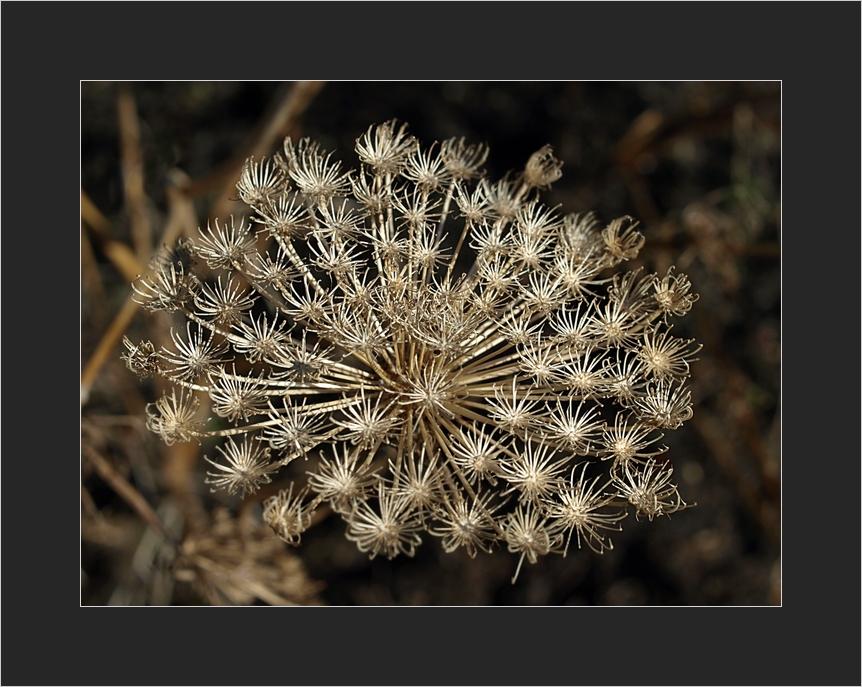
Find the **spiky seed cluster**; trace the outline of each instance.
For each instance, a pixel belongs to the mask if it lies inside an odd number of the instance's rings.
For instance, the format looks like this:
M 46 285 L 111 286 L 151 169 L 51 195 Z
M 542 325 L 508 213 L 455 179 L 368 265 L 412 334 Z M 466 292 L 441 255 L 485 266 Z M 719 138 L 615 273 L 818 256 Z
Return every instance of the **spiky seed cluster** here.
M 547 145 L 530 158 L 523 173 L 492 183 L 480 171 L 489 151 L 456 139 L 423 149 L 402 124 L 373 125 L 356 143 L 361 168 L 350 173 L 312 141 L 290 142 L 272 160 L 248 161 L 237 189 L 254 214 L 207 226 L 192 253 L 213 271 L 206 278 L 195 276 L 186 259 L 167 257 L 153 263 L 154 276 L 135 283 L 135 299 L 148 310 L 182 311 L 188 322 L 172 332 L 173 346 L 157 350 L 150 342 L 126 343 L 128 367 L 140 375 L 160 372 L 179 388 L 150 407 L 148 427 L 169 443 L 204 437 L 229 437 L 207 480 L 216 488 L 251 493 L 270 480 L 273 473 L 302 457 L 309 476 L 306 489 L 285 491 L 265 502 L 265 519 L 286 542 L 297 544 L 315 509 L 325 502 L 347 522 L 347 537 L 372 556 L 412 555 L 424 531 L 441 538 L 447 552 L 462 547 L 471 555 L 502 545 L 531 562 L 550 552 L 565 552 L 573 540 L 600 553 L 613 547 L 608 535 L 630 511 L 649 520 L 684 509 L 658 440 L 692 416 L 687 379 L 699 345 L 673 336 L 669 318 L 686 314 L 696 298 L 685 275 L 612 271 L 637 255 L 645 240 L 629 217 L 599 229 L 594 216 L 564 215 L 539 203 L 538 192 L 559 178 L 561 165 Z M 206 430 L 197 399 L 205 395 L 227 429 Z

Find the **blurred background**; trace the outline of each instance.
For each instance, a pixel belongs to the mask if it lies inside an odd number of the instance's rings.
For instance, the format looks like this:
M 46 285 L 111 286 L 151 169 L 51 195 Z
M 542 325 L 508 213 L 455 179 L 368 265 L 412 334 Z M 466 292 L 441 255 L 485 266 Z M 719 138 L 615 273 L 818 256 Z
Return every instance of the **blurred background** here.
M 780 189 L 781 95 L 779 82 L 143 82 L 81 84 L 81 367 L 81 604 L 578 605 L 772 605 L 781 603 L 780 548 Z M 530 155 L 548 142 L 563 162 L 563 176 L 542 199 L 566 213 L 594 211 L 603 224 L 624 214 L 637 218 L 647 242 L 636 262 L 662 274 L 671 264 L 689 277 L 700 298 L 688 315 L 676 320 L 674 333 L 704 345 L 692 372 L 694 419 L 664 437 L 683 499 L 698 506 L 649 524 L 627 519 L 624 531 L 614 535 L 614 550 L 600 556 L 573 548 L 566 557 L 549 555 L 522 569 L 516 585 L 510 583 L 518 557 L 503 550 L 470 559 L 463 551 L 445 555 L 436 539 L 427 537 L 413 559 L 370 560 L 345 538 L 341 519 L 327 518 L 304 533 L 300 548 L 285 547 L 260 521 L 260 493 L 245 502 L 209 493 L 203 456 L 216 454 L 209 443 L 166 446 L 144 428 L 145 406 L 162 394 L 158 380 L 139 381 L 121 362 L 122 339 L 161 341 L 175 322 L 166 313 L 145 314 L 130 301 L 130 284 L 159 246 L 195 232 L 208 219 L 242 211 L 233 186 L 247 157 L 272 154 L 285 136 L 312 136 L 349 168 L 357 165 L 354 142 L 369 126 L 396 117 L 424 144 L 456 136 L 490 145 L 487 169 L 492 179 L 522 168 Z

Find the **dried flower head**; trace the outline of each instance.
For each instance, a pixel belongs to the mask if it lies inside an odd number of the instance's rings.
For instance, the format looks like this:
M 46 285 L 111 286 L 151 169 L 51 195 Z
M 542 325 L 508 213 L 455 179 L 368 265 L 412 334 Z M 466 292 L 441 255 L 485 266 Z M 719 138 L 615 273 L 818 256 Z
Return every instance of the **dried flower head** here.
M 226 464 L 222 464 L 205 457 L 207 461 L 221 472 L 208 472 L 206 483 L 214 485 L 214 488 L 225 488 L 231 495 L 241 490 L 244 495 L 257 491 L 261 485 L 271 482 L 269 474 L 273 469 L 269 459 L 270 451 L 259 443 L 245 436 L 239 444 L 233 438 L 229 438 L 224 448 L 220 446 L 216 448 L 226 460 Z
M 659 464 L 651 458 L 640 470 L 634 470 L 632 465 L 628 464 L 614 474 L 614 482 L 619 492 L 635 509 L 637 518 L 644 517 L 651 521 L 656 517 L 671 514 L 688 507 L 679 494 L 676 485 L 670 483 L 674 468 L 667 462 Z
M 158 357 L 156 353 L 154 345 L 149 341 L 143 341 L 138 344 L 134 344 L 124 335 L 123 344 L 129 351 L 121 356 L 128 368 L 141 378 L 146 378 L 157 372 L 159 368 L 158 363 Z
M 315 509 L 319 502 L 315 500 L 307 502 L 308 487 L 299 491 L 295 497 L 293 493 L 293 485 L 291 484 L 287 490 L 280 490 L 277 495 L 266 500 L 263 505 L 263 519 L 271 527 L 278 537 L 287 543 L 296 546 L 300 543 L 301 535 L 311 524 Z
M 529 187 L 548 188 L 562 176 L 561 168 L 563 163 L 553 156 L 553 150 L 550 145 L 546 145 L 531 156 L 528 161 L 524 173 L 524 181 Z
M 572 468 L 570 483 L 561 490 L 557 500 L 548 503 L 548 511 L 551 515 L 568 534 L 565 549 L 567 550 L 573 531 L 576 535 L 579 549 L 584 541 L 593 551 L 600 553 L 613 548 L 613 543 L 598 530 L 622 530 L 619 521 L 626 517 L 627 513 L 614 504 L 615 494 L 608 495 L 608 485 L 596 487 L 602 476 L 587 479 L 586 474 L 589 463 L 586 462 Z M 577 480 L 575 474 L 580 467 Z
M 378 483 L 377 508 L 373 507 L 369 501 L 358 501 L 351 513 L 347 538 L 355 542 L 361 551 L 368 552 L 371 558 L 381 554 L 390 559 L 402 553 L 410 557 L 414 556 L 415 548 L 422 542 L 419 533 L 422 528 L 418 513 L 412 506 L 410 499 L 398 492 L 391 489 L 385 489 L 382 481 Z
M 530 563 L 536 563 L 538 556 L 543 556 L 561 547 L 562 539 L 559 528 L 550 519 L 537 504 L 519 504 L 516 510 L 511 513 L 504 522 L 505 539 L 508 545 L 508 550 L 513 553 L 521 553 L 519 563 L 512 581 L 516 580 L 525 556 Z
M 154 403 L 147 406 L 147 418 L 146 425 L 149 430 L 159 435 L 166 444 L 170 445 L 177 441 L 186 442 L 201 435 L 200 430 L 204 421 L 198 417 L 199 402 L 192 392 L 181 389 L 178 395 L 176 390 L 171 391 L 170 397 L 166 395 Z
M 135 298 L 148 309 L 182 313 L 188 324 L 174 329 L 170 349 L 126 342 L 128 367 L 138 374 L 161 373 L 178 389 L 148 408 L 148 426 L 169 442 L 205 437 L 227 438 L 208 480 L 214 488 L 250 493 L 298 458 L 308 474 L 308 488 L 289 488 L 266 501 L 264 517 L 283 540 L 296 545 L 316 508 L 324 503 L 346 522 L 347 536 L 371 556 L 413 555 L 425 532 L 439 538 L 446 552 L 462 547 L 471 555 L 503 546 L 531 563 L 551 552 L 565 553 L 572 539 L 600 553 L 613 547 L 605 531 L 616 530 L 629 509 L 647 520 L 685 507 L 670 481 L 670 464 L 659 461 L 661 430 L 673 430 L 692 416 L 688 374 L 699 345 L 670 335 L 670 319 L 686 314 L 696 299 L 685 275 L 611 271 L 637 255 L 645 240 L 629 217 L 616 220 L 602 230 L 593 215 L 563 215 L 541 203 L 538 192 L 560 178 L 562 164 L 547 145 L 532 156 L 523 171 L 491 183 L 482 172 L 489 148 L 454 139 L 425 148 L 395 121 L 371 127 L 355 143 L 361 167 L 348 172 L 315 142 L 286 140 L 281 155 L 247 163 L 237 190 L 252 215 L 208 225 L 192 250 L 213 271 L 197 276 L 190 260 L 167 256 L 134 286 Z M 218 423 L 198 418 L 197 394 L 209 394 Z

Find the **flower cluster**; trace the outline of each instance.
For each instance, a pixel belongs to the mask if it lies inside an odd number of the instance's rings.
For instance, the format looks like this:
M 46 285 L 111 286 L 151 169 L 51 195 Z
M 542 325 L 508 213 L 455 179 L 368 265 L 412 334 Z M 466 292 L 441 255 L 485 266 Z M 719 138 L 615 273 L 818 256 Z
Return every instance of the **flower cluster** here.
M 288 141 L 272 159 L 248 161 L 236 189 L 251 214 L 206 226 L 196 243 L 185 242 L 153 264 L 154 274 L 133 284 L 135 300 L 147 309 L 181 312 L 187 322 L 173 331 L 171 347 L 126 341 L 128 366 L 143 376 L 158 372 L 177 388 L 148 409 L 148 427 L 169 443 L 207 436 L 225 437 L 208 479 L 212 487 L 250 494 L 271 480 L 273 473 L 300 459 L 308 478 L 264 502 L 264 518 L 284 541 L 295 544 L 323 503 L 347 522 L 347 537 L 372 556 L 412 555 L 426 533 L 439 538 L 447 552 L 462 547 L 471 555 L 503 546 L 531 562 L 550 552 L 566 552 L 572 541 L 600 553 L 613 547 L 608 535 L 630 511 L 649 520 L 684 508 L 659 440 L 693 415 L 687 381 L 699 345 L 673 335 L 671 319 L 685 314 L 696 299 L 685 275 L 613 270 L 637 255 L 645 240 L 630 217 L 618 219 L 601 229 L 593 215 L 563 215 L 539 202 L 539 192 L 561 177 L 561 165 L 548 145 L 530 157 L 523 172 L 491 183 L 481 170 L 489 149 L 457 139 L 423 148 L 404 126 L 391 122 L 372 127 L 356 141 L 360 169 L 349 171 L 311 140 Z M 222 420 L 200 416 L 207 407 Z

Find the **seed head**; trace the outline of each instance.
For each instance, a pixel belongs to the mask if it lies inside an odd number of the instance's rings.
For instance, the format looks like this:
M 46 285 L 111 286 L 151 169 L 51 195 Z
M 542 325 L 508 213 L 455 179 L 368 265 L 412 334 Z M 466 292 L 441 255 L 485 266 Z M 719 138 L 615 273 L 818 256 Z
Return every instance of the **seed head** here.
M 241 490 L 243 495 L 256 492 L 261 485 L 271 482 L 269 474 L 272 470 L 269 458 L 270 451 L 258 442 L 250 439 L 246 435 L 239 443 L 230 437 L 224 447 L 216 447 L 226 461 L 226 465 L 206 458 L 206 460 L 220 472 L 208 472 L 206 483 L 214 485 L 213 491 L 219 488 L 225 488 L 229 493 L 234 494 Z
M 348 538 L 370 556 L 413 555 L 425 532 L 440 539 L 445 552 L 463 547 L 469 555 L 504 547 L 531 563 L 551 552 L 565 552 L 573 538 L 598 553 L 612 548 L 605 530 L 616 530 L 628 510 L 650 520 L 686 506 L 670 481 L 671 465 L 659 462 L 661 430 L 673 430 L 692 416 L 689 372 L 699 345 L 670 335 L 672 318 L 685 315 L 697 299 L 686 276 L 669 271 L 662 277 L 639 270 L 612 272 L 612 268 L 636 257 L 645 240 L 630 217 L 615 220 L 602 230 L 594 214 L 566 215 L 541 203 L 539 192 L 560 178 L 562 163 L 546 145 L 520 171 L 493 182 L 482 175 L 489 147 L 454 139 L 425 148 L 408 131 L 393 121 L 370 127 L 356 142 L 359 168 L 350 172 L 312 140 L 287 141 L 274 159 L 248 160 L 237 189 L 250 215 L 214 221 L 201 230 L 197 244 L 166 252 L 133 287 L 135 300 L 148 310 L 179 313 L 187 324 L 173 328 L 167 348 L 126 341 L 123 358 L 135 374 L 165 376 L 177 388 L 148 408 L 148 427 L 169 443 L 205 437 L 225 440 L 206 480 L 214 488 L 248 495 L 275 477 L 290 479 L 301 457 L 308 488 L 292 485 L 264 502 L 264 518 L 284 541 L 296 545 L 318 507 L 345 520 Z M 196 396 L 206 393 L 215 419 L 207 430 Z
M 170 445 L 177 441 L 184 442 L 202 436 L 201 428 L 204 424 L 203 420 L 198 417 L 199 402 L 193 394 L 182 388 L 178 395 L 176 390 L 172 391 L 170 396 L 164 396 L 155 403 L 147 405 L 147 429 L 159 435 L 166 444 Z
M 302 489 L 293 497 L 293 484 L 286 490 L 280 490 L 277 495 L 264 501 L 263 519 L 272 529 L 280 539 L 293 546 L 299 546 L 301 535 L 311 524 L 317 502 L 303 503 L 308 493 L 308 488 Z
M 524 175 L 525 182 L 529 187 L 548 188 L 562 176 L 561 168 L 563 163 L 553 156 L 553 150 L 550 145 L 546 145 L 531 156 L 527 164 Z

